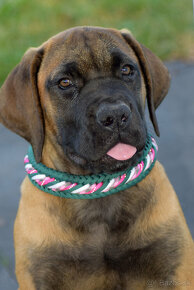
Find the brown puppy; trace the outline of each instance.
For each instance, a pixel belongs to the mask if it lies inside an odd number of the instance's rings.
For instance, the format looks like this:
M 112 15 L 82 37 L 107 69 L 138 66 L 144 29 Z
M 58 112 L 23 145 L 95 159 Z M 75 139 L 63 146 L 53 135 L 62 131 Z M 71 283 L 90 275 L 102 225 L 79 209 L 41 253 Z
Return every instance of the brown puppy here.
M 23 137 L 32 144 L 37 162 L 41 162 L 49 167 L 74 174 L 86 174 L 102 172 L 114 172 L 134 165 L 141 155 L 145 144 L 147 131 L 144 116 L 145 101 L 147 97 L 150 116 L 156 132 L 159 136 L 155 110 L 167 93 L 169 85 L 169 74 L 161 61 L 146 48 L 138 43 L 129 32 L 90 27 L 80 27 L 65 31 L 50 39 L 39 48 L 28 50 L 19 65 L 11 72 L 0 91 L 0 121 L 7 127 Z M 65 199 L 53 196 L 37 189 L 26 177 L 22 185 L 22 195 L 16 220 L 14 234 L 16 258 L 16 275 L 21 290 L 42 289 L 88 290 L 161 289 L 194 289 L 194 248 L 192 239 L 175 193 L 161 165 L 157 162 L 146 178 L 130 189 L 100 199 L 86 200 Z M 120 141 L 127 144 L 131 144 L 137 148 L 137 152 L 130 160 L 120 161 L 107 157 L 106 152 Z M 118 123 L 118 115 L 124 117 L 125 124 Z M 113 111 L 118 113 L 112 115 Z

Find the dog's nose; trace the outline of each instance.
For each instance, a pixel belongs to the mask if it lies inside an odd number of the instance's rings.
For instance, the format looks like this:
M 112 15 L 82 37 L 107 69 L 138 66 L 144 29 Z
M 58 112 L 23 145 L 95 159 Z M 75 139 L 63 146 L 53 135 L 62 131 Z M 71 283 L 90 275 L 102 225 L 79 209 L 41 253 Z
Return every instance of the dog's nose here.
M 130 107 L 126 104 L 122 102 L 118 102 L 120 103 L 109 104 L 111 103 L 101 103 L 99 107 L 96 114 L 97 121 L 100 125 L 109 130 L 113 130 L 116 127 L 120 129 L 125 129 L 129 123 L 130 115 L 131 115 L 131 111 Z

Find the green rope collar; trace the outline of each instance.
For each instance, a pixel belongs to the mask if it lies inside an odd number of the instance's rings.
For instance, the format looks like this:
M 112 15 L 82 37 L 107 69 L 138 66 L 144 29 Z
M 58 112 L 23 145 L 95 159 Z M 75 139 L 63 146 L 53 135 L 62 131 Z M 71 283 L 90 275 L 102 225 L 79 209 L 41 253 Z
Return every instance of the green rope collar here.
M 146 177 L 153 167 L 156 160 L 156 155 L 158 148 L 155 139 L 149 135 L 148 136 L 143 154 L 137 165 L 126 170 L 111 174 L 101 173 L 103 174 L 89 175 L 75 175 L 55 170 L 47 167 L 41 163 L 36 163 L 32 147 L 29 147 L 28 155 L 25 156 L 24 161 L 26 171 L 31 182 L 39 189 L 45 192 L 62 198 L 83 199 L 91 199 L 103 197 L 129 188 L 136 184 Z

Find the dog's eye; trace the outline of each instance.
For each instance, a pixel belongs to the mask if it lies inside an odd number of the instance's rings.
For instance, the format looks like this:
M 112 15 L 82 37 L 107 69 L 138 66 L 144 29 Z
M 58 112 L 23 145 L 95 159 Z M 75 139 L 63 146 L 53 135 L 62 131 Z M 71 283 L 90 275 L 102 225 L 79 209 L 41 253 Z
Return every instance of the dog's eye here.
M 59 86 L 61 89 L 65 89 L 71 86 L 72 85 L 72 81 L 69 79 L 62 79 L 61 81 L 60 79 Z
M 135 70 L 133 66 L 129 65 L 126 65 L 122 67 L 121 71 L 122 75 L 128 76 L 132 76 L 134 74 Z

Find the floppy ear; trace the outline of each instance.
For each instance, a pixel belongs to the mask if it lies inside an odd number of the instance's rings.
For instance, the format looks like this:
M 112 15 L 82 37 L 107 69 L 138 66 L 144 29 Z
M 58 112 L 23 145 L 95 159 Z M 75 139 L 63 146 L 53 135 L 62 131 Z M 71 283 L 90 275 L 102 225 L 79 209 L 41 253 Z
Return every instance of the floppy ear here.
M 154 127 L 156 133 L 159 137 L 160 134 L 156 117 L 155 110 L 160 104 L 166 95 L 168 91 L 170 84 L 170 77 L 169 73 L 167 69 L 158 57 L 152 53 L 149 49 L 139 43 L 132 35 L 129 31 L 125 30 L 121 30 L 122 35 L 126 41 L 134 51 L 139 61 L 143 74 L 146 87 L 147 95 L 147 100 L 150 118 Z
M 14 132 L 18 134 L 30 142 L 33 148 L 35 156 L 37 162 L 41 162 L 42 146 L 43 148 L 44 138 L 43 117 L 39 99 L 37 84 L 37 76 L 41 63 L 44 51 L 40 47 L 40 49 L 31 48 L 26 52 L 21 61 L 16 67 L 9 75 L 5 81 L 0 91 L 0 122 L 8 128 Z

